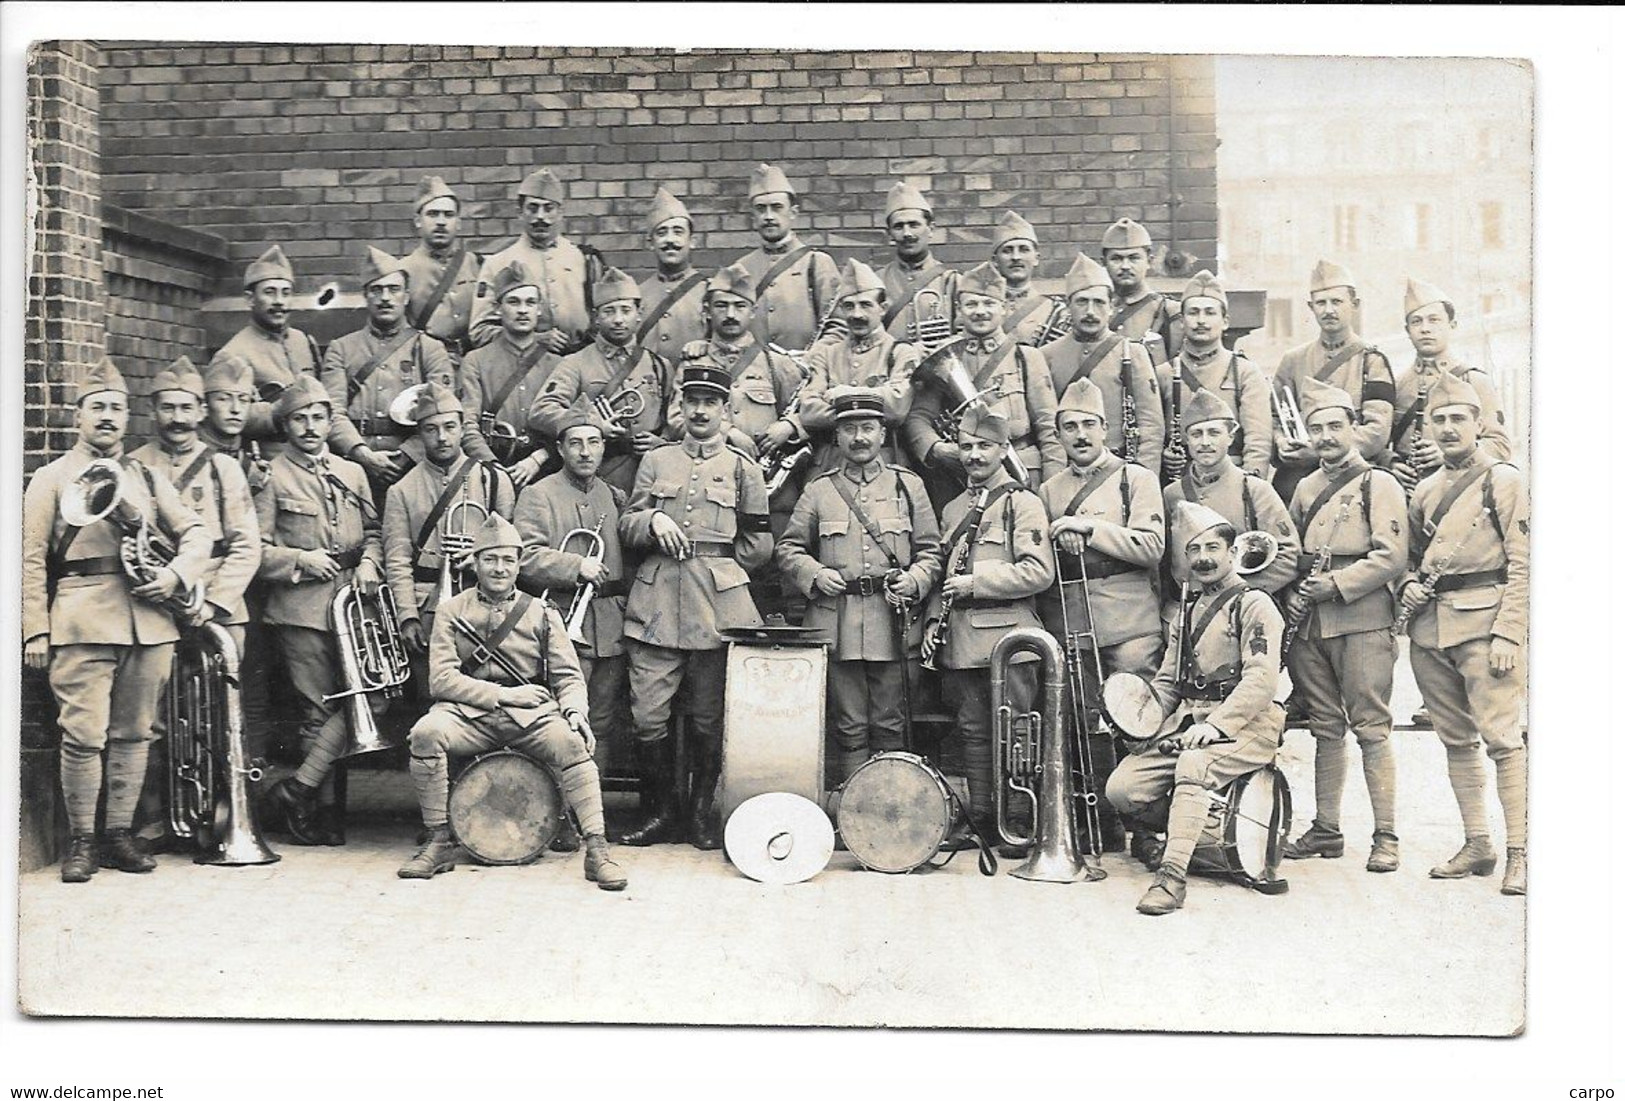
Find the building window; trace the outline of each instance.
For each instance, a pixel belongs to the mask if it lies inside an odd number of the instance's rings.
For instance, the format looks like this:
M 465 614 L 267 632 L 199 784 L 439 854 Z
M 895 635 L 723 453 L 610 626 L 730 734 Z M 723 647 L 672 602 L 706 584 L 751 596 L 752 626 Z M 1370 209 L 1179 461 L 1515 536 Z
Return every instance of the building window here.
M 1271 339 L 1287 339 L 1293 336 L 1294 328 L 1293 321 L 1295 303 L 1289 298 L 1268 298 L 1266 306 L 1266 327 L 1268 335 Z
M 1342 251 L 1357 251 L 1359 247 L 1358 223 L 1360 210 L 1358 206 L 1340 204 L 1334 207 L 1334 235 L 1335 247 Z
M 1498 249 L 1503 247 L 1503 232 L 1502 207 L 1500 202 L 1482 202 L 1479 209 L 1481 241 L 1484 248 Z
M 1411 206 L 1408 212 L 1407 229 L 1407 248 L 1424 251 L 1430 249 L 1431 213 L 1430 204 L 1418 203 Z

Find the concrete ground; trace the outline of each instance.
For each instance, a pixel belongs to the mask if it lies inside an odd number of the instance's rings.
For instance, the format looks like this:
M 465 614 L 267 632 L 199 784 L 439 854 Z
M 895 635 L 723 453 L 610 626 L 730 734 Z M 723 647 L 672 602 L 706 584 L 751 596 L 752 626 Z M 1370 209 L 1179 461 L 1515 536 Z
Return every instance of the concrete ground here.
M 720 855 L 677 846 L 618 850 L 632 883 L 623 894 L 604 894 L 582 880 L 579 856 L 550 855 L 530 867 L 463 867 L 429 882 L 400 882 L 394 870 L 412 851 L 410 782 L 400 773 L 358 773 L 351 790 L 359 812 L 346 848 L 300 849 L 271 834 L 280 864 L 234 869 L 199 867 L 171 854 L 147 877 L 102 870 L 88 886 L 61 885 L 53 868 L 20 877 L 20 1003 L 32 1014 L 267 1018 L 752 1023 L 1352 1033 L 1507 1034 L 1523 1026 L 1525 903 L 1498 893 L 1499 878 L 1430 882 L 1425 869 L 1454 852 L 1461 834 L 1437 738 L 1428 730 L 1397 733 L 1403 867 L 1394 875 L 1363 872 L 1370 817 L 1357 762 L 1352 760 L 1344 823 L 1348 856 L 1284 865 L 1290 892 L 1269 898 L 1226 882 L 1194 878 L 1185 910 L 1156 920 L 1133 912 L 1150 876 L 1121 854 L 1105 857 L 1106 881 L 1060 886 L 980 876 L 969 853 L 945 869 L 897 877 L 865 872 L 844 852 L 811 882 L 777 889 L 740 877 Z M 1312 739 L 1294 730 L 1281 753 L 1303 827 L 1312 806 Z M 1395 714 L 1403 722 L 1415 708 L 1408 677 L 1396 692 Z

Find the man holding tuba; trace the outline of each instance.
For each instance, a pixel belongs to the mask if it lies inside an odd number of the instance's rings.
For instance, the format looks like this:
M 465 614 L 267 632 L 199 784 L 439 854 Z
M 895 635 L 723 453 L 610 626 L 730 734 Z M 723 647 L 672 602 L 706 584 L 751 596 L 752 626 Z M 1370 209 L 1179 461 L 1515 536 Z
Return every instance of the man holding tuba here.
M 465 412 L 463 451 L 482 460 L 502 463 L 518 490 L 540 477 L 549 456 L 538 434 L 528 426 L 530 410 L 559 361 L 536 333 L 542 292 L 524 266 L 516 262 L 495 271 L 489 291 L 500 328 L 492 338 L 467 354 L 460 369 L 461 394 Z
M 1284 710 L 1272 701 L 1279 683 L 1282 616 L 1269 596 L 1247 587 L 1236 574 L 1234 526 L 1207 506 L 1181 502 L 1170 523 L 1175 553 L 1184 555 L 1195 592 L 1178 620 L 1150 689 L 1165 719 L 1155 741 L 1119 763 L 1106 784 L 1107 798 L 1136 829 L 1153 830 L 1166 818 L 1167 840 L 1163 853 L 1150 855 L 1158 864 L 1155 880 L 1137 905 L 1139 913 L 1156 916 L 1184 906 L 1189 863 L 1208 818 L 1212 795 L 1236 779 L 1272 762 L 1279 747 L 1285 724 Z
M 60 870 L 63 882 L 86 882 L 102 863 L 126 872 L 150 872 L 156 864 L 133 841 L 130 830 L 145 778 L 152 726 L 179 632 L 165 605 L 193 588 L 206 571 L 210 547 L 208 532 L 166 481 L 122 453 L 128 417 L 128 388 L 118 369 L 105 358 L 79 380 L 76 398 L 77 445 L 33 474 L 24 494 L 22 544 L 22 626 L 25 667 L 47 675 L 59 705 L 61 784 L 72 839 Z M 166 562 L 146 558 L 133 571 L 122 556 L 127 540 L 140 540 L 126 529 L 138 526 L 141 534 L 169 540 L 173 553 Z M 95 819 L 105 776 L 107 789 L 104 842 L 98 857 Z
M 1156 477 L 1150 470 L 1115 456 L 1106 447 L 1106 407 L 1102 391 L 1086 377 L 1070 385 L 1061 399 L 1056 416 L 1058 432 L 1069 459 L 1068 468 L 1042 484 L 1038 493 L 1051 520 L 1049 530 L 1057 558 L 1057 584 L 1039 597 L 1039 610 L 1046 629 L 1065 643 L 1067 627 L 1092 630 L 1102 673 L 1129 672 L 1148 678 L 1155 669 L 1163 645 L 1155 576 L 1166 546 L 1162 502 Z M 1123 829 L 1110 813 L 1103 815 L 1102 828 L 1107 850 L 1121 850 Z M 1091 756 L 1108 764 L 1099 774 L 1102 782 L 1112 760 L 1110 738 L 1091 741 Z M 1083 655 L 1067 655 L 1083 660 L 1084 684 L 1098 705 L 1100 685 L 1094 683 L 1095 664 Z M 1086 578 L 1087 615 L 1077 588 L 1062 583 Z
M 926 196 L 910 184 L 898 180 L 887 193 L 884 218 L 885 227 L 896 257 L 878 271 L 886 292 L 887 306 L 881 322 L 888 333 L 900 341 L 908 341 L 928 350 L 951 337 L 956 326 L 955 303 L 958 273 L 933 257 L 931 245 L 934 228 L 934 211 Z
M 437 603 L 465 587 L 469 578 L 466 557 L 480 523 L 489 514 L 512 516 L 516 495 L 510 478 L 499 466 L 464 453 L 461 443 L 465 428 L 463 406 L 451 390 L 435 381 L 421 388 L 411 414 L 425 458 L 387 491 L 382 520 L 383 566 L 398 614 L 401 641 L 412 659 L 417 696 L 426 703 L 428 643 Z
M 347 719 L 342 707 L 325 699 L 339 691 L 340 657 L 329 610 L 337 589 L 348 583 L 375 589 L 382 581 L 382 552 L 378 520 L 366 474 L 358 464 L 332 454 L 327 443 L 332 424 L 330 394 L 312 377 L 304 376 L 288 387 L 278 400 L 276 413 L 290 447 L 272 461 L 270 483 L 254 498 L 263 547 L 260 574 L 266 589 L 264 620 L 277 638 L 289 675 L 304 710 L 301 738 L 305 756 L 296 774 L 271 787 L 266 798 L 280 809 L 292 839 L 299 844 L 342 844 L 340 837 L 315 822 L 317 795 L 347 741 Z

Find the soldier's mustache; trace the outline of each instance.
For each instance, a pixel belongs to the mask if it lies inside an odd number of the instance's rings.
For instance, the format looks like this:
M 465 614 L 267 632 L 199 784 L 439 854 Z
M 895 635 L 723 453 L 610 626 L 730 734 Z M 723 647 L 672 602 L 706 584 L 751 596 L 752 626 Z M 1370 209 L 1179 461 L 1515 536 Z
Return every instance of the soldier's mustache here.
M 1203 573 L 1212 572 L 1218 568 L 1217 562 L 1211 559 L 1203 558 L 1195 561 L 1192 565 L 1193 571 Z

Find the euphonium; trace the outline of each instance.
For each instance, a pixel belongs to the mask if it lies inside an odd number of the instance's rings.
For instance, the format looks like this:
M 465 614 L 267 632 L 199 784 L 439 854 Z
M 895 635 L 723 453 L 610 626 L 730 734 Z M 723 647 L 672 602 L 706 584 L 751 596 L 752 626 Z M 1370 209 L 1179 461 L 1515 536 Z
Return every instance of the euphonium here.
M 170 827 L 175 836 L 194 839 L 199 849 L 194 863 L 227 866 L 269 864 L 281 858 L 264 843 L 257 826 L 247 785 L 263 778 L 263 762 L 248 758 L 240 701 L 239 656 L 231 634 L 219 624 L 209 623 L 184 635 L 176 646 L 166 704 L 166 746 Z
M 163 533 L 155 529 L 142 512 L 131 504 L 125 487 L 126 470 L 114 459 L 93 460 L 62 492 L 60 506 L 64 522 L 81 529 L 106 519 L 121 531 L 120 556 L 126 575 L 138 586 L 152 581 L 158 570 L 167 566 L 176 556 L 177 548 Z M 205 596 L 202 586 L 194 583 L 157 603 L 173 615 L 190 618 L 203 608 Z
M 995 736 L 993 781 L 996 825 L 1006 844 L 1034 846 L 1030 857 L 1011 873 L 1014 877 L 1045 882 L 1072 882 L 1104 878 L 1081 854 L 1077 843 L 1072 772 L 1067 759 L 1067 740 L 1062 729 L 1064 657 L 1059 642 L 1039 628 L 1015 628 L 995 642 L 990 659 L 990 688 Z M 1041 659 L 1043 711 L 1017 717 L 1007 698 L 1007 666 L 1018 652 L 1036 654 Z M 1024 834 L 1013 822 L 1013 798 L 1029 804 L 1035 828 Z
M 1232 552 L 1236 562 L 1236 572 L 1243 577 L 1254 575 L 1269 567 L 1279 554 L 1279 542 L 1273 535 L 1261 530 L 1240 532 L 1235 541 Z
M 588 645 L 589 641 L 584 634 L 585 620 L 597 589 L 596 582 L 584 581 L 578 585 L 565 616 L 568 639 L 576 645 Z M 602 564 L 605 556 L 605 541 L 601 534 L 604 517 L 600 516 L 596 529 L 575 528 L 565 534 L 558 548 L 560 552 L 567 552 L 572 539 L 586 539 L 588 548 L 584 559 Z
M 400 739 L 383 735 L 376 722 L 370 696 L 377 695 L 380 701 L 399 696 L 410 675 L 410 663 L 399 635 L 397 612 L 390 587 L 381 584 L 370 597 L 352 582 L 338 588 L 331 605 L 331 618 L 338 645 L 343 690 L 324 697 L 324 703 L 343 698 L 347 714 L 349 738 L 341 757 L 392 748 Z
M 477 513 L 476 526 L 488 517 L 489 511 L 477 502 L 465 498 L 450 506 L 440 522 L 441 567 L 438 584 L 437 605 L 447 602 L 461 590 L 459 576 L 466 567 L 466 561 L 456 561 L 466 557 L 472 536 L 466 516 L 467 509 Z

